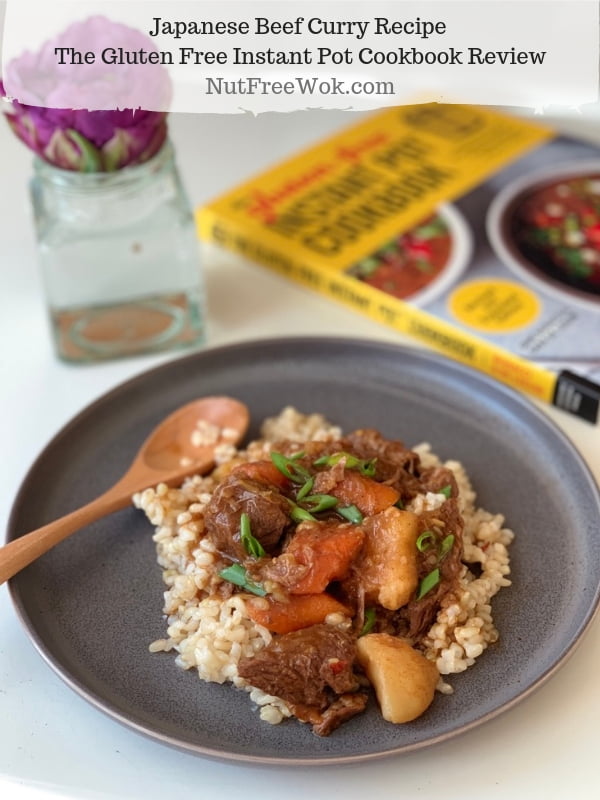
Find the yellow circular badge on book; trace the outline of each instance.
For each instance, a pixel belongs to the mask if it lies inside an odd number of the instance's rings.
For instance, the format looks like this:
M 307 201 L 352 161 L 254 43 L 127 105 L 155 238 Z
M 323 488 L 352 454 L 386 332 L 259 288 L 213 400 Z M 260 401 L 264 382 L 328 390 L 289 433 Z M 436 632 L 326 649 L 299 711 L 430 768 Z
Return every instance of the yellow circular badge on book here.
M 450 296 L 448 305 L 450 311 L 459 322 L 486 333 L 507 333 L 528 325 L 536 319 L 540 310 L 540 302 L 533 292 L 519 284 L 508 281 L 489 279 L 483 279 L 470 282 L 459 286 Z

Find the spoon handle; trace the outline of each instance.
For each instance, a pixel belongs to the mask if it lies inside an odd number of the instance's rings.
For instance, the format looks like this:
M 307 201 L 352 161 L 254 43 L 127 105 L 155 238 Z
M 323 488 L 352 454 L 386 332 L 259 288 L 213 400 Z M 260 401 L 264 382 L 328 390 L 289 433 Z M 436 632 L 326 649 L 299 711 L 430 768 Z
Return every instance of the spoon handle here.
M 130 470 L 115 484 L 96 499 L 76 510 L 31 532 L 17 538 L 0 548 L 0 585 L 5 582 L 60 542 L 87 525 L 130 504 L 133 494 L 159 482 L 169 485 L 177 485 L 187 476 L 194 473 L 203 474 L 209 471 L 214 465 L 214 448 L 207 448 L 205 452 L 199 451 L 193 463 L 185 468 L 180 467 L 167 473 L 158 474 L 142 462 L 136 462 Z
M 12 541 L 0 548 L 0 585 L 63 540 L 78 530 L 104 516 L 125 507 L 131 501 L 131 494 L 117 484 L 106 492 L 86 505 L 58 519 Z

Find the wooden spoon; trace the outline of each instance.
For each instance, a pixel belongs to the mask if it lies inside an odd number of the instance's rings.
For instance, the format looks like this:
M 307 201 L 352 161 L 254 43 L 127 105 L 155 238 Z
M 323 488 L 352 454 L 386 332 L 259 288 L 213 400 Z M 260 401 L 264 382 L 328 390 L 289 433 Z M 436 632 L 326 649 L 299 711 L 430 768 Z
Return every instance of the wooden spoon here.
M 176 410 L 157 426 L 143 444 L 128 470 L 118 482 L 98 498 L 61 518 L 10 542 L 0 549 L 0 585 L 64 539 L 88 524 L 130 504 L 134 493 L 161 483 L 175 485 L 188 475 L 208 472 L 213 466 L 216 445 L 226 443 L 237 444 L 245 434 L 249 423 L 249 413 L 247 407 L 238 401 L 227 397 L 205 397 L 192 402 Z M 195 431 L 202 435 L 198 423 L 203 421 L 218 428 L 218 438 L 210 444 L 194 445 Z

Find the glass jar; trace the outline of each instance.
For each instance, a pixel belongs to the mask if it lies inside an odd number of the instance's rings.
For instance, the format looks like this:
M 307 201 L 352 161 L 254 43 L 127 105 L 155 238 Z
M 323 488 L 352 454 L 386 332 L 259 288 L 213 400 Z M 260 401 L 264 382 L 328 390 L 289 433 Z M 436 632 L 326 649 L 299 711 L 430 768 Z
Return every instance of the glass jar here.
M 204 332 L 204 296 L 198 244 L 193 216 L 178 173 L 171 143 L 167 141 L 160 152 L 146 163 L 112 172 L 81 173 L 57 168 L 40 159 L 35 159 L 31 190 L 39 256 L 56 350 L 59 357 L 68 361 L 91 361 L 158 351 L 202 342 Z

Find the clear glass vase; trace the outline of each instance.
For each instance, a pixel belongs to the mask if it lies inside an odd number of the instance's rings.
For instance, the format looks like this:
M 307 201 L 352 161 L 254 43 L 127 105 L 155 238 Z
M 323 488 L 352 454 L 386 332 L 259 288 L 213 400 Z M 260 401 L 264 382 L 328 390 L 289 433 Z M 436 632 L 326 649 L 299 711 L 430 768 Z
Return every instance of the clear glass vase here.
M 172 144 L 168 141 L 158 154 L 146 163 L 108 173 L 82 173 L 59 169 L 39 159 L 35 159 L 31 190 L 39 254 L 56 351 L 59 357 L 68 361 L 94 361 L 157 351 L 202 342 L 204 333 L 204 295 L 198 243 L 192 214 L 175 162 Z

